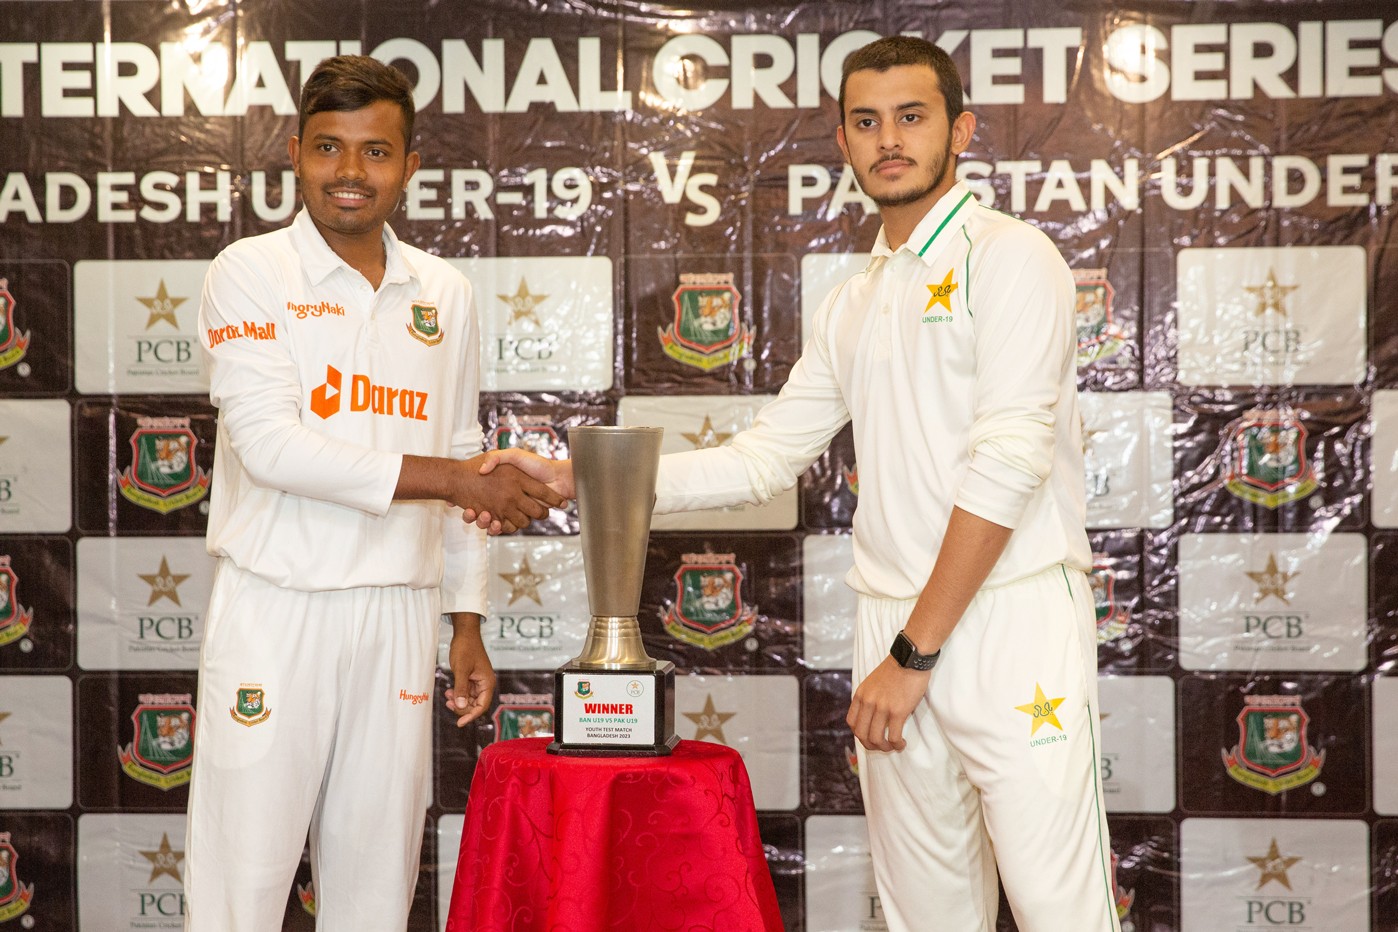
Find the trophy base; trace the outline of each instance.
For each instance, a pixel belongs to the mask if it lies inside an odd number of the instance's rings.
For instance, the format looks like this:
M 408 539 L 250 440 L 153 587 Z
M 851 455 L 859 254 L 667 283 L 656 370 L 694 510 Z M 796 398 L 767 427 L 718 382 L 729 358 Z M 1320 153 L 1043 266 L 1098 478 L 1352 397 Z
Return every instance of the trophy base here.
M 584 667 L 573 661 L 555 670 L 554 709 L 555 739 L 547 748 L 549 753 L 567 756 L 614 757 L 652 757 L 669 755 L 680 740 L 674 733 L 674 663 L 653 661 L 647 669 L 601 669 Z

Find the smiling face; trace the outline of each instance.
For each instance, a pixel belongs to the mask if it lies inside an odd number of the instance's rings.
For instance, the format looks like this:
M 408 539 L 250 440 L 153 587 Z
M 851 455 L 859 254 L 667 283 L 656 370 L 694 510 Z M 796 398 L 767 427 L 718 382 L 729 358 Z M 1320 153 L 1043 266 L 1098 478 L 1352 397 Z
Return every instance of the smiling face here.
M 419 166 L 419 154 L 408 151 L 401 108 L 392 102 L 380 100 L 356 110 L 317 112 L 306 119 L 302 136 L 292 138 L 288 147 L 292 165 L 299 180 L 303 201 L 313 221 L 332 249 L 378 241 L 383 225 L 396 208 L 407 182 Z
M 854 170 L 862 190 L 883 209 L 914 208 L 919 216 L 949 189 L 955 181 L 954 157 L 967 149 L 974 130 L 974 118 L 964 111 L 950 125 L 935 71 L 927 65 L 899 65 L 882 71 L 869 69 L 852 72 L 846 81 L 844 121 L 837 131 L 839 147 Z

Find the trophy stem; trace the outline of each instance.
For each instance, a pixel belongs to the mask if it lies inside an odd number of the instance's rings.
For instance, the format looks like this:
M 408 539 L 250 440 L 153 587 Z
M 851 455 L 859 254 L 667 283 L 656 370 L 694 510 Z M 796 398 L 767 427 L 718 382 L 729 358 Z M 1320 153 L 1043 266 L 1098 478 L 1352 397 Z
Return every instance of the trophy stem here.
M 655 661 L 645 651 L 638 622 L 635 616 L 605 616 L 593 615 L 581 653 L 566 665 L 568 669 L 599 670 L 611 669 L 620 670 L 649 670 L 655 666 Z

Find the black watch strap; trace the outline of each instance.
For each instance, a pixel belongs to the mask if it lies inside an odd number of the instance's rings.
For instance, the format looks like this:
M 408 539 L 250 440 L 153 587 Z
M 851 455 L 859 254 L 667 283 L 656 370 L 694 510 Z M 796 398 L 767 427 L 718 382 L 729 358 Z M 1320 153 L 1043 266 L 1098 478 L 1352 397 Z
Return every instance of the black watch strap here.
M 919 653 L 913 643 L 907 636 L 904 631 L 899 631 L 890 648 L 890 654 L 899 665 L 905 668 L 923 671 L 931 670 L 936 664 L 939 658 L 940 650 L 927 654 Z

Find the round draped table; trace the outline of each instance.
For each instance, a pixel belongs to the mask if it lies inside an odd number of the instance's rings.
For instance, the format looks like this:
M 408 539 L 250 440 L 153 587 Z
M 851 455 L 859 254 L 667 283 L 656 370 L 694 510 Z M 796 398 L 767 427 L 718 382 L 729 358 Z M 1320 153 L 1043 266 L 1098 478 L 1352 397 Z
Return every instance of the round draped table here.
M 549 739 L 529 738 L 493 743 L 482 752 L 471 786 L 446 932 L 660 932 L 666 930 L 729 932 L 770 932 L 783 928 L 760 837 L 747 773 L 736 750 L 708 742 L 681 741 L 671 756 L 656 758 L 604 758 L 552 756 L 545 751 Z

